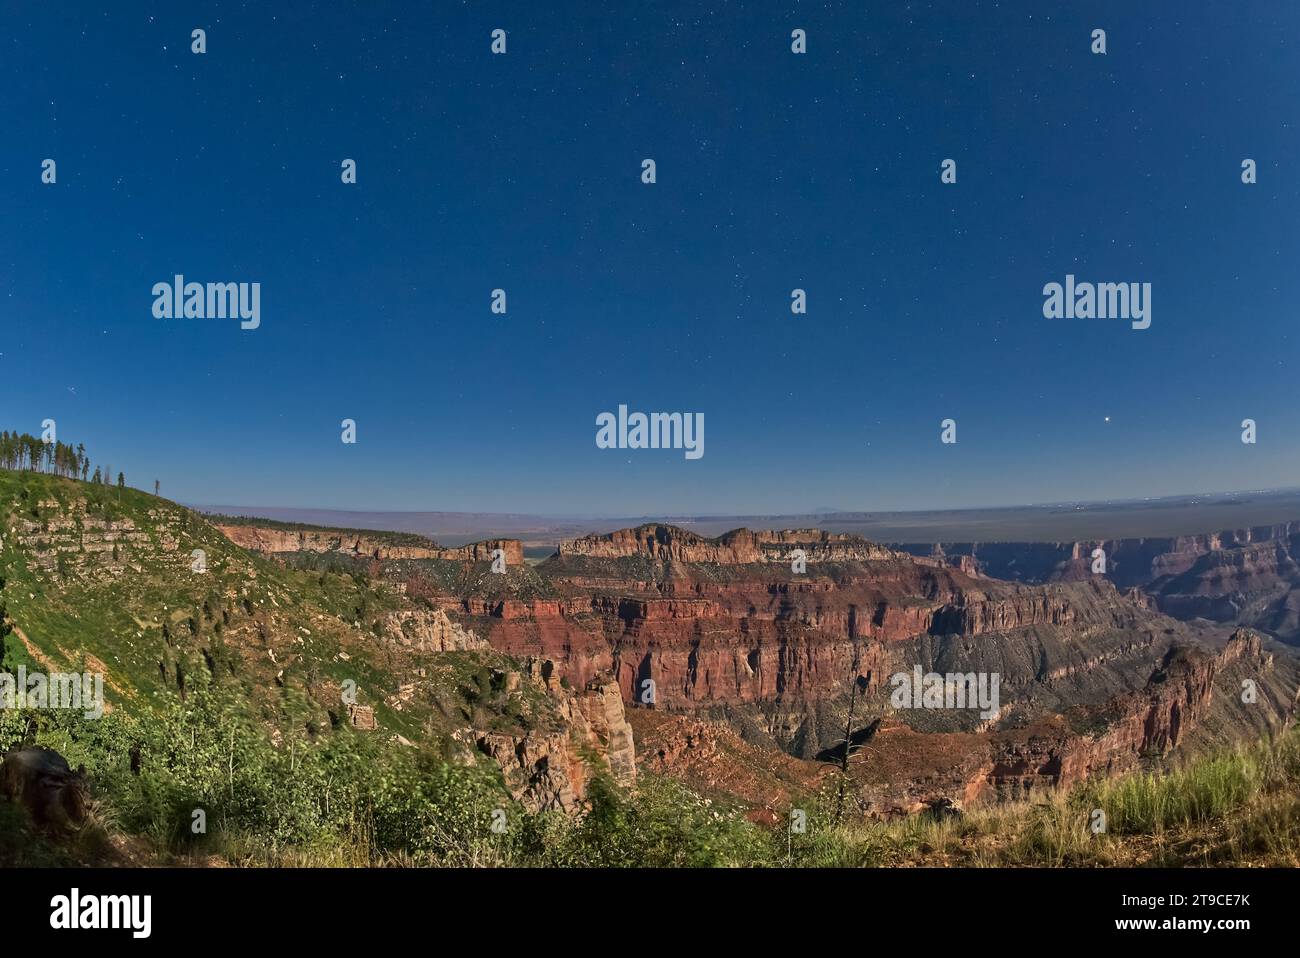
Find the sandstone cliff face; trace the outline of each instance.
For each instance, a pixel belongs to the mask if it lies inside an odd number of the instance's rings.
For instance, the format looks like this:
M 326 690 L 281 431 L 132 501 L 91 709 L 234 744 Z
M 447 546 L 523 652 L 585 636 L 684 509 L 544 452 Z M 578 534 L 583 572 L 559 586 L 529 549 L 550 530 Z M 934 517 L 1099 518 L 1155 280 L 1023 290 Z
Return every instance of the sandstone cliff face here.
M 478 749 L 493 760 L 501 768 L 504 782 L 512 797 L 530 811 L 558 811 L 573 813 L 580 810 L 586 775 L 582 761 L 573 755 L 567 731 L 544 733 L 531 731 L 521 736 L 498 733 L 486 733 L 478 736 L 476 742 Z
M 984 732 L 925 732 L 904 724 L 901 713 L 890 714 L 851 768 L 860 810 L 874 816 L 915 812 L 942 798 L 962 804 L 1028 798 L 1036 793 L 1073 786 L 1085 780 L 1125 773 L 1159 757 L 1190 754 L 1188 750 L 1250 739 L 1279 729 L 1296 714 L 1300 677 L 1293 662 L 1283 662 L 1263 650 L 1258 636 L 1240 629 L 1218 653 L 1187 645 L 1169 647 L 1159 656 L 1157 667 L 1128 691 L 1087 701 L 1086 695 L 1071 709 L 1038 709 L 1022 721 Z M 1247 680 L 1258 696 L 1247 704 L 1242 691 Z
M 303 552 L 340 553 L 358 557 L 382 560 L 389 559 L 435 558 L 441 550 L 433 542 L 427 547 L 393 542 L 350 530 L 296 530 L 250 525 L 215 524 L 215 528 L 238 546 L 265 553 Z
M 864 690 L 854 726 L 872 730 L 869 769 L 854 769 L 859 806 L 870 814 L 908 813 L 941 796 L 961 802 L 996 800 L 1129 769 L 1145 757 L 1177 750 L 1192 732 L 1221 726 L 1226 697 L 1216 705 L 1213 688 L 1229 668 L 1271 675 L 1272 660 L 1243 632 L 1218 653 L 1203 648 L 1140 593 L 1122 594 L 1107 576 L 1029 586 L 968 575 L 944 561 L 914 561 L 898 554 L 859 549 L 868 559 L 810 560 L 806 574 L 795 575 L 786 561 L 756 561 L 756 552 L 713 541 L 650 527 L 568 545 L 538 569 L 561 595 L 543 599 L 462 600 L 459 606 L 494 647 L 516 654 L 543 654 L 574 684 L 608 671 L 635 715 L 660 715 L 646 762 L 707 788 L 731 787 L 756 803 L 766 788 L 787 796 L 812 786 L 844 729 L 846 694 L 855 675 Z M 971 713 L 895 712 L 888 703 L 890 675 L 916 667 L 929 671 L 1001 675 L 1001 711 L 995 720 Z M 1250 720 L 1268 728 L 1294 710 L 1295 668 L 1277 672 L 1277 690 Z M 755 756 L 777 748 L 803 759 L 803 774 L 755 769 Z M 1244 737 L 1240 715 L 1224 739 Z
M 1265 629 L 1285 640 L 1300 638 L 1290 612 L 1300 594 L 1300 566 L 1294 557 L 1294 551 L 1300 540 L 1300 536 L 1289 539 L 1271 541 L 1211 552 L 1198 556 L 1179 572 L 1160 577 L 1147 584 L 1146 589 L 1161 610 L 1180 618 L 1201 617 L 1224 622 L 1245 623 Z
M 812 530 L 755 531 L 736 529 L 713 540 L 673 526 L 652 524 L 602 535 L 594 535 L 562 542 L 557 553 L 561 556 L 582 556 L 598 558 L 617 558 L 634 556 L 688 563 L 715 563 L 733 565 L 773 562 L 790 564 L 794 549 L 803 549 L 809 561 L 865 561 L 894 558 L 895 552 L 856 536 Z
M 585 721 L 580 724 L 574 716 L 574 724 L 584 731 L 587 744 L 603 756 L 615 781 L 630 786 L 636 779 L 636 762 L 632 728 L 627 719 L 618 685 L 612 681 L 594 680 L 588 683 L 583 694 L 576 699 L 578 711 Z
M 524 662 L 526 678 L 555 697 L 564 726 L 555 730 L 536 729 L 520 735 L 492 732 L 480 734 L 476 739 L 477 748 L 500 765 L 506 786 L 515 799 L 532 811 L 556 810 L 571 813 L 582 810 L 593 769 L 589 761 L 592 756 L 605 765 L 614 780 L 625 787 L 635 784 L 636 762 L 633 734 L 616 685 L 610 680 L 592 679 L 579 693 L 563 688 L 552 662 L 531 658 Z
M 508 566 L 524 565 L 523 547 L 519 540 L 505 539 L 488 540 L 457 547 L 442 547 L 431 541 L 426 546 L 393 541 L 383 537 L 353 530 L 297 530 L 241 524 L 214 524 L 222 534 L 241 547 L 264 553 L 314 552 L 321 553 L 338 553 L 354 557 L 381 560 L 437 559 L 467 562 L 490 561 L 494 551 L 501 548 Z
M 654 595 L 579 594 L 562 600 L 463 601 L 460 606 L 491 645 L 509 654 L 549 656 L 576 686 L 600 672 L 614 673 L 626 702 L 640 704 L 652 688 L 656 708 L 691 709 L 775 701 L 794 702 L 844 694 L 854 660 L 861 660 L 863 672 L 884 669 L 889 646 L 922 635 L 953 633 L 971 637 L 1041 625 L 1083 629 L 1132 628 L 1152 613 L 1123 598 L 1105 581 L 1029 587 L 970 580 L 958 574 L 896 559 L 823 578 L 812 565 L 808 575 L 780 580 L 748 578 L 724 582 L 711 581 L 703 574 L 662 582 Z M 563 562 L 549 573 L 558 578 L 564 576 Z
M 489 648 L 488 643 L 452 621 L 443 610 L 408 609 L 389 612 L 385 614 L 383 621 L 384 632 L 390 641 L 421 652 L 449 652 Z
M 1040 788 L 1069 787 L 1090 777 L 1115 774 L 1133 769 L 1144 756 L 1165 755 L 1177 748 L 1208 717 L 1217 693 L 1235 707 L 1241 706 L 1240 676 L 1248 676 L 1265 698 L 1253 703 L 1258 729 L 1278 728 L 1296 712 L 1296 688 L 1294 676 L 1276 675 L 1274 655 L 1264 652 L 1258 635 L 1239 629 L 1217 655 L 1198 649 L 1176 648 L 1169 651 L 1145 688 L 1115 699 L 1106 707 L 1113 721 L 1097 736 L 1074 734 L 1059 729 L 1003 743 L 996 758 L 967 781 L 963 794 L 968 801 L 986 795 L 990 790 L 1000 797 L 1021 797 Z M 1224 674 L 1234 676 L 1234 680 L 1218 681 Z M 1271 689 L 1278 700 L 1267 701 Z
M 903 551 L 920 556 L 941 556 L 955 562 L 964 557 L 972 560 L 984 574 L 999 579 L 1038 582 L 1086 575 L 1092 548 L 1099 546 L 1106 551 L 1109 577 L 1121 588 L 1145 584 L 1163 576 L 1182 574 L 1192 567 L 1198 557 L 1214 552 L 1239 548 L 1247 545 L 1285 541 L 1300 533 L 1300 520 L 1281 524 L 1174 537 L 1127 538 L 1077 542 L 911 543 L 900 546 Z
M 523 565 L 525 561 L 522 542 L 515 539 L 492 539 L 456 547 L 439 549 L 433 558 L 467 562 L 480 562 L 493 560 L 493 552 L 499 549 L 502 553 L 507 566 L 515 567 Z
M 1084 543 L 992 543 L 914 544 L 901 547 L 907 552 L 926 555 L 922 561 L 941 562 L 997 578 L 1031 582 L 1076 581 L 1090 578 L 1090 550 L 1098 545 L 1107 553 L 1107 578 L 1121 588 L 1141 588 L 1160 611 L 1183 620 L 1202 618 L 1261 629 L 1284 641 L 1300 644 L 1300 520 L 1286 523 L 1178 537 L 1118 539 Z
M 902 711 L 878 712 L 869 700 L 858 705 L 864 731 L 854 739 L 861 747 L 850 763 L 850 806 L 871 818 L 915 813 L 945 799 L 963 806 L 1017 799 L 1132 770 L 1156 756 L 1176 756 L 1193 747 L 1241 740 L 1279 728 L 1296 710 L 1300 679 L 1295 669 L 1263 650 L 1256 635 L 1240 630 L 1219 653 L 1191 647 L 1163 647 L 1154 671 L 1133 677 L 1133 689 L 1109 696 L 1103 693 L 1071 710 L 1089 716 L 1081 728 L 1056 710 L 1039 710 L 1022 723 L 990 730 L 924 730 Z M 833 764 L 774 755 L 739 739 L 727 725 L 674 714 L 633 710 L 644 762 L 659 772 L 681 778 L 706 791 L 725 791 L 759 808 L 784 810 L 823 789 L 837 777 Z M 1259 700 L 1244 705 L 1241 693 L 1246 678 L 1258 686 Z

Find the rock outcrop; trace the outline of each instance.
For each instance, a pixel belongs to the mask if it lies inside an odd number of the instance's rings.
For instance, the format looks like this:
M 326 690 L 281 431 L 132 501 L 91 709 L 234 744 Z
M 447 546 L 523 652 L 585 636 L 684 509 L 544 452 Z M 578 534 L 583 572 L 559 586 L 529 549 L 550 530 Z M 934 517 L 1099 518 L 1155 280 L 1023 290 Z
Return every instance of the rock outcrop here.
M 519 540 L 507 539 L 486 540 L 457 547 L 443 547 L 434 542 L 412 534 L 397 535 L 354 530 L 308 529 L 304 530 L 252 524 L 225 524 L 218 522 L 213 525 L 225 536 L 241 547 L 264 553 L 288 553 L 299 552 L 336 553 L 352 557 L 379 560 L 437 559 L 462 562 L 491 561 L 495 550 L 502 549 L 507 565 L 521 565 L 525 562 L 522 544 Z
M 264 553 L 312 552 L 321 553 L 339 553 L 351 556 L 378 560 L 432 558 L 439 557 L 444 550 L 431 541 L 426 545 L 397 541 L 379 533 L 369 534 L 353 530 L 302 530 L 247 524 L 227 524 L 215 523 L 215 528 L 238 546 Z
M 567 731 L 545 732 L 531 731 L 522 735 L 491 732 L 479 735 L 476 740 L 477 748 L 500 766 L 505 785 L 512 797 L 530 811 L 558 811 L 573 813 L 580 810 L 587 773 L 585 764 L 575 753 Z
M 698 709 L 749 703 L 800 701 L 842 695 L 855 658 L 882 667 L 889 646 L 922 635 L 957 634 L 973 638 L 994 632 L 1038 626 L 1086 629 L 1131 628 L 1154 617 L 1102 580 L 1033 587 L 971 579 L 953 570 L 934 568 L 896 556 L 851 567 L 837 566 L 833 578 L 820 574 L 813 563 L 805 576 L 793 575 L 786 566 L 769 566 L 777 575 L 750 575 L 719 580 L 707 569 L 678 568 L 676 577 L 655 582 L 594 580 L 587 562 L 574 567 L 562 556 L 538 568 L 573 592 L 562 599 L 461 601 L 458 611 L 472 617 L 475 630 L 495 648 L 512 654 L 550 657 L 576 686 L 602 671 L 615 674 L 626 702 L 639 704 L 651 681 L 657 708 Z
M 489 648 L 488 643 L 451 620 L 443 610 L 404 609 L 386 613 L 382 621 L 385 634 L 393 642 L 421 652 L 450 652 Z
M 980 796 L 987 787 L 1002 797 L 1021 797 L 1044 787 L 1068 787 L 1096 775 L 1111 775 L 1133 769 L 1143 757 L 1164 756 L 1178 747 L 1203 722 L 1214 705 L 1215 694 L 1229 699 L 1229 705 L 1242 705 L 1240 676 L 1247 676 L 1260 697 L 1280 691 L 1281 702 L 1253 701 L 1264 728 L 1275 727 L 1295 712 L 1296 686 L 1290 677 L 1276 684 L 1274 655 L 1264 651 L 1258 635 L 1239 629 L 1220 652 L 1214 654 L 1199 648 L 1172 647 L 1145 687 L 1107 703 L 1110 722 L 1098 735 L 1072 733 L 1059 727 L 1054 731 L 1037 731 L 1016 741 L 1005 740 L 996 759 L 965 784 L 967 800 Z
M 1257 628 L 1286 642 L 1300 645 L 1300 521 L 1177 537 L 1119 539 L 1062 543 L 1024 542 L 909 544 L 900 548 L 927 561 L 939 562 L 995 578 L 1028 582 L 1076 581 L 1090 578 L 1091 552 L 1097 546 L 1106 552 L 1107 577 L 1120 588 L 1140 588 L 1160 611 L 1184 621 L 1197 618 Z
M 593 679 L 578 693 L 563 687 L 552 662 L 532 658 L 524 663 L 526 678 L 555 698 L 563 725 L 559 730 L 536 729 L 520 734 L 488 732 L 476 736 L 476 746 L 501 767 L 506 786 L 515 799 L 532 811 L 556 810 L 571 813 L 582 809 L 593 768 L 590 760 L 604 765 L 615 782 L 630 787 L 636 780 L 636 762 L 632 728 L 628 722 L 616 684 L 609 680 Z
M 831 533 L 813 529 L 773 531 L 734 530 L 716 538 L 707 538 L 677 527 L 659 524 L 648 524 L 636 528 L 564 541 L 559 546 L 558 555 L 609 558 L 640 556 L 652 559 L 691 563 L 713 563 L 735 565 L 772 562 L 790 564 L 794 550 L 803 550 L 808 561 L 868 561 L 894 558 L 895 552 L 857 536 Z

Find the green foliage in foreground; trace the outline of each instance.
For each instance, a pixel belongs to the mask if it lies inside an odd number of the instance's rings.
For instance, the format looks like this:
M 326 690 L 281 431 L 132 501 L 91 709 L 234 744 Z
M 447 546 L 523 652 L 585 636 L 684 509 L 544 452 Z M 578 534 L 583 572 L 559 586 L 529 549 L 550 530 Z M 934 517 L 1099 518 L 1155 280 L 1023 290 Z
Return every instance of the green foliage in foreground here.
M 631 797 L 600 775 L 589 785 L 590 812 L 576 819 L 557 812 L 530 814 L 508 798 L 498 775 L 480 767 L 449 764 L 428 753 L 341 728 L 320 738 L 273 745 L 260 727 L 244 719 L 236 701 L 219 688 L 204 684 L 154 714 L 125 718 L 119 710 L 92 721 L 73 711 L 0 711 L 0 749 L 40 743 L 58 750 L 74 765 L 84 763 L 93 788 L 98 827 L 142 838 L 159 859 L 214 856 L 240 864 L 516 866 L 714 866 L 762 861 L 766 855 L 767 835 L 737 815 L 723 812 L 674 783 L 650 780 Z M 195 811 L 203 812 L 205 832 L 194 833 Z
M 102 862 L 106 835 L 130 836 L 137 863 L 227 861 L 243 865 L 614 867 L 1212 864 L 1241 862 L 1300 865 L 1300 732 L 1293 731 L 1272 742 L 1210 756 L 1167 774 L 1147 773 L 1082 787 L 1041 804 L 977 809 L 961 818 L 937 820 L 920 815 L 900 822 L 849 822 L 833 828 L 827 809 L 809 802 L 806 832 L 792 835 L 750 823 L 740 810 L 702 798 L 675 781 L 644 775 L 632 793 L 599 775 L 588 785 L 589 810 L 582 816 L 527 812 L 508 798 L 497 775 L 480 767 L 449 764 L 428 753 L 341 728 L 328 735 L 275 744 L 220 689 L 201 685 L 156 713 L 130 718 L 116 711 L 94 722 L 75 712 L 0 711 L 0 748 L 39 743 L 58 749 L 72 764 L 85 763 L 95 796 L 97 839 L 52 844 L 19 828 L 14 807 L 0 801 L 0 859 L 7 863 Z M 206 815 L 206 832 L 194 833 L 195 810 Z M 1106 815 L 1105 831 L 1092 828 L 1098 808 Z

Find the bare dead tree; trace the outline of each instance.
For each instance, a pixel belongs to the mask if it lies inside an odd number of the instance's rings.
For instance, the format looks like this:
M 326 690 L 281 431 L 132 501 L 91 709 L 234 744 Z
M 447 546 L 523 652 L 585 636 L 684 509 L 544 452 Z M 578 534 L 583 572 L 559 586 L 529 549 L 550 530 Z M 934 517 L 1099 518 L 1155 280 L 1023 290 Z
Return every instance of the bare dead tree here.
M 852 746 L 852 735 L 858 685 L 858 672 L 860 660 L 860 650 L 855 641 L 853 662 L 850 673 L 850 696 L 840 759 L 840 774 L 837 793 L 834 821 L 837 827 L 842 818 L 844 800 L 848 777 L 849 760 Z

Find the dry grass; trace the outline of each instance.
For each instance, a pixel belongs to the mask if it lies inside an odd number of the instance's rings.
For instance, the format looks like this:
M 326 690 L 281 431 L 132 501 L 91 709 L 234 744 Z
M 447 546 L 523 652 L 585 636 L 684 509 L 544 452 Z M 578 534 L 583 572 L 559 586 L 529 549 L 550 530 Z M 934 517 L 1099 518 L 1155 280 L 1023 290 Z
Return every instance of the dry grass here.
M 959 817 L 938 819 L 920 815 L 901 822 L 848 824 L 810 841 L 795 864 L 835 866 L 1007 867 L 1224 866 L 1300 866 L 1300 731 L 1293 730 L 1277 740 L 1205 757 L 1168 773 L 1143 773 L 1086 785 L 1043 802 L 979 808 Z

